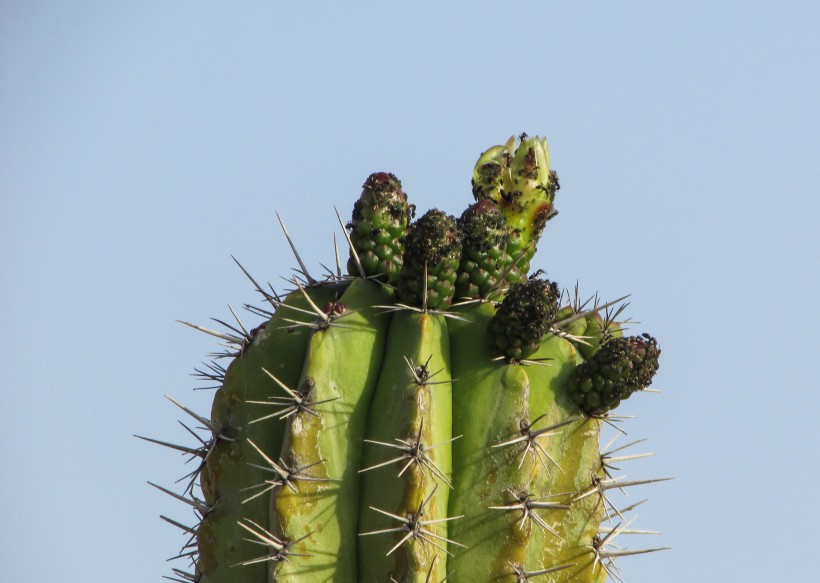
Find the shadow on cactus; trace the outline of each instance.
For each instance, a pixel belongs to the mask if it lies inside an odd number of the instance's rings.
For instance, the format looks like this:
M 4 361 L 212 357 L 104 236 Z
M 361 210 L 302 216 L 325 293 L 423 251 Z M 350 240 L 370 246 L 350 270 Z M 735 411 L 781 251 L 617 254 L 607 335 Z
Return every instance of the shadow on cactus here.
M 188 538 L 177 557 L 183 563 L 167 579 L 185 583 L 350 582 L 584 582 L 623 581 L 615 558 L 661 550 L 657 548 L 625 549 L 615 543 L 619 535 L 658 534 L 632 528 L 634 504 L 619 508 L 618 492 L 660 480 L 628 480 L 618 475 L 620 463 L 652 454 L 624 451 L 643 440 L 616 446 L 621 419 L 613 410 L 633 393 L 646 391 L 658 367 L 660 348 L 650 335 L 625 337 L 624 297 L 613 302 L 587 301 L 528 269 L 539 239 L 554 212 L 557 176 L 550 168 L 546 140 L 522 136 L 482 153 L 473 172 L 472 189 L 476 200 L 458 219 L 434 208 L 414 220 L 415 210 L 393 174 L 377 173 L 369 176 L 344 232 L 350 248 L 346 275 L 337 251 L 336 270 L 322 280 L 311 276 L 297 252 L 299 269 L 286 296 L 262 286 L 240 265 L 266 304 L 247 309 L 265 321 L 254 329 L 218 320 L 224 332 L 188 324 L 221 339 L 229 349 L 196 373 L 216 390 L 210 415 L 199 415 L 171 398 L 189 420 L 183 426 L 199 440 L 191 447 L 142 438 L 180 451 L 198 462 L 178 491 L 151 484 L 194 509 L 192 523 L 163 517 Z M 614 432 L 615 438 L 601 448 L 602 429 Z

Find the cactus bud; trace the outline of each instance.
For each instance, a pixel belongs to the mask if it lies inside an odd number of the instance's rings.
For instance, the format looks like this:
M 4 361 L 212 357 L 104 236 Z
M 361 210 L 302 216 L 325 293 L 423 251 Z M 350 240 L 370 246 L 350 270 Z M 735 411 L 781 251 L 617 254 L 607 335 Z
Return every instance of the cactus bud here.
M 494 146 L 481 155 L 474 168 L 472 184 L 474 197 L 478 200 L 492 200 L 498 206 L 506 220 L 511 234 L 507 249 L 521 275 L 517 281 L 522 281 L 528 271 L 530 262 L 546 222 L 556 214 L 553 207 L 555 193 L 559 187 L 556 173 L 549 170 L 549 155 L 546 139 L 521 134 L 516 147 L 516 139 L 512 136 L 504 146 Z M 514 276 L 510 282 L 517 282 Z
M 463 238 L 463 250 L 456 283 L 456 298 L 487 298 L 491 293 L 498 292 L 503 286 L 503 281 L 511 266 L 511 259 L 506 250 L 509 238 L 505 222 L 498 208 L 490 200 L 483 200 L 472 205 L 465 210 L 458 222 Z
M 527 357 L 538 349 L 541 339 L 555 320 L 560 293 L 556 283 L 536 278 L 532 278 L 522 283 L 512 286 L 488 326 L 488 336 L 492 348 L 498 355 L 517 360 Z
M 445 309 L 451 305 L 455 290 L 455 284 L 462 246 L 461 237 L 454 218 L 437 209 L 432 209 L 410 225 L 405 244 L 405 262 L 397 285 L 400 301 L 413 305 L 423 305 L 426 295 L 426 307 L 432 309 Z
M 403 264 L 403 241 L 410 221 L 414 213 L 414 207 L 408 203 L 400 182 L 393 174 L 378 172 L 370 175 L 364 184 L 361 196 L 355 203 L 351 222 L 347 225 L 353 245 L 366 277 L 377 277 L 381 282 L 392 283 L 397 279 Z M 360 274 L 351 249 L 351 256 L 348 262 L 348 272 L 356 277 Z
M 646 333 L 640 336 L 621 338 L 612 338 L 603 344 L 591 359 L 577 367 L 570 378 L 569 387 L 571 398 L 582 410 L 591 415 L 600 415 L 617 407 L 621 401 L 627 398 L 637 391 L 645 389 L 651 382 L 654 375 L 658 369 L 660 350 L 655 339 Z

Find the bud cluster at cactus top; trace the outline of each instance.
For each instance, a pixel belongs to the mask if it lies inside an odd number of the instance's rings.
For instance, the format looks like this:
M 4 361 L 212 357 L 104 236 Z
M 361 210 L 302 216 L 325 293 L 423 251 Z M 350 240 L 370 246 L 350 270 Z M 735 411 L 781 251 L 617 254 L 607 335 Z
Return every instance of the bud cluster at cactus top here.
M 216 388 L 210 417 L 171 400 L 207 432 L 191 447 L 143 437 L 191 456 L 198 464 L 179 492 L 151 484 L 195 509 L 195 525 L 164 517 L 189 539 L 176 558 L 188 562 L 167 579 L 183 583 L 441 583 L 501 582 L 598 583 L 623 580 L 616 558 L 655 551 L 661 548 L 624 549 L 613 542 L 620 535 L 652 532 L 629 529 L 635 504 L 619 509 L 611 493 L 661 479 L 624 480 L 613 464 L 652 454 L 613 455 L 639 442 L 600 451 L 600 428 L 621 421 L 612 411 L 633 394 L 647 388 L 658 369 L 660 350 L 652 335 L 624 336 L 623 301 L 589 305 L 528 268 L 548 220 L 555 216 L 556 173 L 550 169 L 546 139 L 522 135 L 481 154 L 472 174 L 473 203 L 457 218 L 435 208 L 415 218 L 415 209 L 395 175 L 380 171 L 367 178 L 344 233 L 350 245 L 346 276 L 337 258 L 336 271 L 322 281 L 309 275 L 302 261 L 289 293 L 280 296 L 246 273 L 267 305 L 247 309 L 266 320 L 250 332 L 238 319 L 223 332 L 189 324 L 228 343 L 227 367 L 214 361 L 196 373 Z

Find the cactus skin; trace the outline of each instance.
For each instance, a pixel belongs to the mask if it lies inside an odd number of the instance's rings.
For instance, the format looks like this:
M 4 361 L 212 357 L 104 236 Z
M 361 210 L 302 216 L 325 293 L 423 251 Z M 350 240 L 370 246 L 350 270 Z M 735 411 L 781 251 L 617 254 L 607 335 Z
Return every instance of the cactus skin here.
M 584 311 L 577 304 L 559 307 L 559 285 L 526 272 L 553 205 L 557 183 L 543 139 L 524 136 L 483 152 L 472 175 L 476 201 L 458 220 L 435 208 L 411 223 L 414 210 L 393 174 L 377 173 L 368 177 L 349 224 L 351 251 L 347 276 L 336 275 L 319 284 L 309 276 L 281 301 L 268 297 L 276 308 L 270 319 L 243 338 L 216 391 L 208 424 L 213 436 L 198 450 L 185 450 L 204 459 L 198 471 L 202 500 L 189 493 L 202 518 L 197 526 L 182 529 L 196 536 L 197 552 L 191 572 L 175 568 L 173 580 L 198 583 L 354 582 L 371 583 L 493 582 L 601 583 L 618 574 L 611 563 L 611 533 L 600 528 L 612 509 L 604 490 L 617 486 L 599 446 L 601 429 L 618 403 L 647 387 L 657 369 L 660 350 L 652 336 L 625 337 L 605 305 Z

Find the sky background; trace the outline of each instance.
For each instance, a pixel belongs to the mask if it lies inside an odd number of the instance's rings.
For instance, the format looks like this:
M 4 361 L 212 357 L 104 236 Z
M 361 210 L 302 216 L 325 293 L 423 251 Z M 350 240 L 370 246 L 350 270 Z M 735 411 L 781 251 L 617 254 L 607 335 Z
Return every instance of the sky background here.
M 533 264 L 556 282 L 610 299 L 632 292 L 628 314 L 659 338 L 664 354 L 655 385 L 664 392 L 631 400 L 620 410 L 639 417 L 625 428 L 657 455 L 624 467 L 629 478 L 676 476 L 676 480 L 635 490 L 633 500 L 649 497 L 633 527 L 663 530 L 662 538 L 623 540 L 628 547 L 671 546 L 671 551 L 620 560 L 627 583 L 715 581 L 804 581 L 812 576 L 818 543 L 818 335 L 818 161 L 820 157 L 820 3 L 814 2 L 500 2 L 61 2 L 1 0 L 0 5 L 0 397 L 3 524 L 0 534 L 0 580 L 17 582 L 160 581 L 183 538 L 159 513 L 190 522 L 188 509 L 145 484 L 148 479 L 169 486 L 186 471 L 177 454 L 132 438 L 133 433 L 189 443 L 166 393 L 205 413 L 212 397 L 189 375 L 217 343 L 175 322 L 178 318 L 205 324 L 259 298 L 230 258 L 232 253 L 259 279 L 278 285 L 294 264 L 274 215 L 280 212 L 311 269 L 333 261 L 334 204 L 345 218 L 371 171 L 394 171 L 421 212 L 434 206 L 456 215 L 471 201 L 470 175 L 478 153 L 520 131 L 547 136 L 562 186 L 556 204 L 561 215 L 550 223 Z M 245 312 L 246 326 L 260 322 Z

